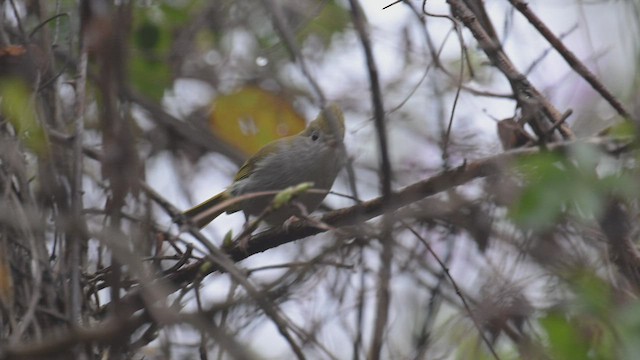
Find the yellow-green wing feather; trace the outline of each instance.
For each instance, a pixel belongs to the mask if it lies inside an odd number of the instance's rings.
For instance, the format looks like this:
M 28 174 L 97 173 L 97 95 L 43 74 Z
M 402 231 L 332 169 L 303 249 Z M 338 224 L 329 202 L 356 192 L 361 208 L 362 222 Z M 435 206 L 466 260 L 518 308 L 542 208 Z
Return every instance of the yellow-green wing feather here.
M 192 220 L 194 224 L 199 228 L 202 228 L 208 224 L 226 210 L 223 209 L 219 210 L 206 215 L 201 218 L 197 218 L 200 214 L 204 214 L 208 210 L 213 208 L 230 197 L 228 195 L 225 191 L 218 194 L 195 206 L 192 208 L 183 212 L 183 215 Z
M 250 176 L 254 170 L 257 163 L 275 151 L 281 142 L 287 138 L 283 138 L 278 140 L 277 140 L 270 143 L 261 148 L 260 150 L 247 160 L 241 167 L 234 178 L 234 182 L 242 180 Z

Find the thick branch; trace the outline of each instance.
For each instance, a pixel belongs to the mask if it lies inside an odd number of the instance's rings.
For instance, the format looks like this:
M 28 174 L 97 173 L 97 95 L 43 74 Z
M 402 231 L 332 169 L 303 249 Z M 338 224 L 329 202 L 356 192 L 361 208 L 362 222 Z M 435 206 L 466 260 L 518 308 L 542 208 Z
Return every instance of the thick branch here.
M 339 209 L 325 214 L 320 220 L 333 227 L 341 227 L 355 225 L 425 198 L 467 183 L 475 179 L 499 174 L 506 170 L 513 161 L 545 151 L 541 147 L 517 149 L 464 164 L 456 168 L 444 171 L 434 176 L 406 187 L 396 192 L 392 193 L 387 202 L 381 197 L 376 198 L 348 208 Z M 245 250 L 237 246 L 226 251 L 234 261 L 240 261 L 254 254 L 297 240 L 326 231 L 327 230 L 307 225 L 302 222 L 297 222 L 286 228 L 277 227 L 255 235 L 249 241 Z M 593 138 L 588 140 L 560 142 L 548 145 L 546 151 L 555 151 L 564 152 L 576 143 L 585 143 L 601 147 L 604 152 L 616 152 L 620 147 L 616 140 L 604 138 Z
M 444 171 L 434 176 L 406 187 L 392 194 L 386 203 L 379 197 L 352 207 L 335 210 L 324 215 L 321 220 L 332 227 L 342 227 L 359 224 L 387 212 L 391 212 L 425 198 L 467 183 L 476 179 L 499 174 L 507 170 L 512 162 L 522 158 L 540 153 L 543 148 L 521 148 L 464 164 L 455 169 Z M 286 228 L 280 227 L 271 229 L 253 236 L 248 241 L 245 248 L 236 245 L 229 249 L 224 249 L 227 255 L 235 262 L 241 261 L 255 254 L 326 231 L 326 229 L 308 225 L 303 222 L 296 222 Z M 192 264 L 168 275 L 159 281 L 167 281 L 166 286 L 170 282 L 176 289 L 199 278 L 220 270 L 214 266 L 203 266 L 204 260 Z M 603 151 L 614 154 L 623 152 L 630 149 L 615 140 L 604 138 L 594 138 L 578 142 L 601 147 Z M 121 299 L 121 303 L 132 309 L 141 309 L 144 305 L 140 290 L 133 290 Z M 569 141 L 550 144 L 545 151 L 565 152 L 578 141 Z

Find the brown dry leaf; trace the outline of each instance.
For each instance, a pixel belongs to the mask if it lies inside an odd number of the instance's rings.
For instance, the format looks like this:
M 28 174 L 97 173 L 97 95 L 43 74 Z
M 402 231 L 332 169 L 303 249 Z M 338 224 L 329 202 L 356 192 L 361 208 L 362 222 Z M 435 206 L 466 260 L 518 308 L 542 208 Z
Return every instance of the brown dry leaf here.
M 18 45 L 10 45 L 3 48 L 0 48 L 0 57 L 7 56 L 18 56 L 22 55 L 26 53 L 26 49 L 22 46 Z
M 0 244 L 0 301 L 4 307 L 8 309 L 12 308 L 14 299 L 14 289 L 13 282 L 10 265 L 8 261 L 6 249 Z
M 234 93 L 218 97 L 214 102 L 212 111 L 209 118 L 211 129 L 219 138 L 240 150 L 247 156 L 254 154 L 266 144 L 276 139 L 298 133 L 305 128 L 305 120 L 293 108 L 289 102 L 284 99 L 255 86 L 248 86 Z
M 497 129 L 499 138 L 502 144 L 504 150 L 514 149 L 526 145 L 529 139 L 524 132 L 521 127 L 515 119 L 511 118 L 500 120 L 497 124 Z

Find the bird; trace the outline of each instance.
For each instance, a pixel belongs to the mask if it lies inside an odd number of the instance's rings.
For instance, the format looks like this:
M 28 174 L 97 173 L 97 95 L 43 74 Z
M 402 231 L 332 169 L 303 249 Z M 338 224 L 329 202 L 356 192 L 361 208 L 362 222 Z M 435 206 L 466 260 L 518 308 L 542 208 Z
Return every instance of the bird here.
M 263 220 L 272 225 L 282 224 L 291 217 L 300 213 L 300 208 L 292 203 L 265 213 L 275 195 L 253 197 L 235 202 L 229 201 L 245 194 L 268 191 L 278 191 L 307 182 L 313 183 L 313 189 L 319 189 L 324 191 L 308 191 L 299 195 L 295 200 L 299 204 L 303 205 L 307 213 L 313 212 L 322 202 L 331 188 L 339 172 L 344 165 L 346 156 L 343 140 L 345 131 L 343 111 L 337 104 L 333 103 L 326 106 L 312 122 L 300 133 L 273 141 L 264 146 L 241 166 L 230 185 L 223 191 L 188 210 L 181 214 L 198 228 L 203 228 L 216 218 L 223 212 L 232 213 L 243 211 L 247 219 L 251 216 L 258 216 L 264 213 Z M 213 211 L 217 206 L 227 201 L 231 205 Z

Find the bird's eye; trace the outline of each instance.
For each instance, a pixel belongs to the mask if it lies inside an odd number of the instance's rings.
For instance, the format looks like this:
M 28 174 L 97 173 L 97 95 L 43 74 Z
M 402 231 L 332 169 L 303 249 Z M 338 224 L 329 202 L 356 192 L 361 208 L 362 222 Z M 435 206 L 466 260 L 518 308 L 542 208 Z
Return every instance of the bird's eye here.
M 319 133 L 316 131 L 314 131 L 311 135 L 311 139 L 314 141 L 318 140 L 319 136 Z

